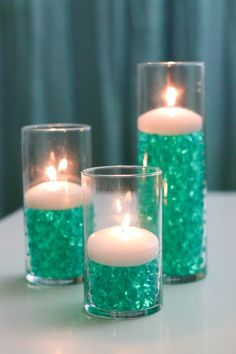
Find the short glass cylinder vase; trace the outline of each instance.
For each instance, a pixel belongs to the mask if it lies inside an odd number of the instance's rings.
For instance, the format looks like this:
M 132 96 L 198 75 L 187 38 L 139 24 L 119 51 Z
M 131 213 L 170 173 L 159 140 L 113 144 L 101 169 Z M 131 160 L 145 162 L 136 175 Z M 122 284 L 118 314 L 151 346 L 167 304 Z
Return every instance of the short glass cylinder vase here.
M 138 103 L 139 107 L 138 128 L 138 163 L 144 166 L 159 166 L 163 172 L 163 278 L 165 283 L 181 283 L 198 280 L 206 276 L 206 246 L 205 205 L 206 184 L 205 171 L 205 147 L 203 114 L 204 94 L 204 64 L 197 62 L 164 62 L 160 63 L 144 63 L 138 65 Z
M 26 261 L 26 278 L 29 283 L 40 285 L 58 285 L 74 283 L 82 279 L 83 273 L 83 222 L 82 201 L 81 170 L 91 166 L 91 129 L 89 125 L 73 124 L 50 124 L 27 126 L 22 128 L 22 147 L 23 169 L 24 203 L 25 237 Z
M 82 172 L 82 184 L 84 193 L 88 196 L 93 209 L 88 208 L 88 204 L 84 204 L 84 239 L 85 253 L 84 294 L 85 310 L 92 315 L 114 319 L 131 318 L 149 315 L 159 311 L 162 305 L 162 263 L 161 212 L 162 208 L 161 201 L 161 172 L 158 168 L 134 166 L 111 166 L 87 169 Z

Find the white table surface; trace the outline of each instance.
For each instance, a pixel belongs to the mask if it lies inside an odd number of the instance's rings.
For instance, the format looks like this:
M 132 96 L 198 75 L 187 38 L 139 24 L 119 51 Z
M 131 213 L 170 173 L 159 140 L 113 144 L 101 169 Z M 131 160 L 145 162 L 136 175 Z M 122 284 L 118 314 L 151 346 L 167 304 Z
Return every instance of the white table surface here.
M 88 317 L 83 310 L 83 285 L 79 284 L 54 288 L 35 288 L 28 286 L 24 279 L 24 251 L 23 220 L 22 211 L 18 211 L 0 221 L 0 354 L 32 354 L 36 353 L 43 354 L 99 353 L 120 354 L 162 353 L 169 354 L 236 354 L 236 213 L 236 193 L 214 193 L 208 195 L 208 243 L 209 255 L 208 259 L 209 269 L 207 278 L 199 282 L 182 285 L 164 286 L 164 308 L 158 313 L 145 318 L 130 320 L 104 320 Z

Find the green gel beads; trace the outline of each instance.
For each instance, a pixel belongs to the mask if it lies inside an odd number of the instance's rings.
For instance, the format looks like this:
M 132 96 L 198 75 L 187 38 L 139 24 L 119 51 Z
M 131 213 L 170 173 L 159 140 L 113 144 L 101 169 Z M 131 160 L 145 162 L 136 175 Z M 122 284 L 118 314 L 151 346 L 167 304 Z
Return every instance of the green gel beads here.
M 195 132 L 190 134 L 171 136 L 164 136 L 139 132 L 138 137 L 138 163 L 143 166 L 143 161 L 146 161 L 148 166 L 153 166 L 160 167 L 163 172 L 163 272 L 166 277 L 171 276 L 182 277 L 195 275 L 203 271 L 205 267 L 205 228 L 204 197 L 206 188 L 205 181 L 205 156 L 204 137 L 203 132 Z M 153 217 L 153 211 L 149 210 L 150 217 Z
M 27 247 L 27 271 L 35 276 L 47 279 L 71 279 L 83 275 L 83 216 L 82 207 L 63 210 L 44 210 L 25 208 L 25 223 Z
M 144 310 L 156 305 L 157 303 L 161 304 L 160 281 L 159 277 L 158 260 L 156 259 L 148 263 L 136 266 L 124 267 L 108 266 L 93 261 L 89 259 L 87 267 L 88 267 L 85 283 L 85 302 L 90 305 L 94 305 L 95 307 L 104 311 L 114 311 L 118 312 L 127 311 L 135 311 Z

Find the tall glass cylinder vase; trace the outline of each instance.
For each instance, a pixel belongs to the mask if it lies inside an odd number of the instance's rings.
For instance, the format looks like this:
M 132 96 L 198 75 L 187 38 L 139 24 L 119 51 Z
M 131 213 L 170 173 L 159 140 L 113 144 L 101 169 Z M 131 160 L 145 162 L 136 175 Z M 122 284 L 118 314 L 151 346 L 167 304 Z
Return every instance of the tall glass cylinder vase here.
M 86 311 L 92 315 L 110 318 L 129 318 L 149 315 L 160 310 L 162 303 L 162 280 L 161 247 L 162 243 L 161 232 L 161 225 L 162 221 L 161 214 L 161 170 L 151 167 L 129 166 L 111 166 L 87 169 L 82 172 L 82 182 L 85 200 L 89 199 L 92 209 L 87 202 L 84 206 L 85 264 L 84 285 L 85 295 L 84 299 Z
M 204 94 L 204 64 L 197 62 L 163 62 L 161 63 L 144 63 L 138 65 L 138 102 L 139 106 L 138 129 L 138 162 L 144 166 L 159 166 L 163 172 L 163 274 L 165 283 L 175 283 L 193 281 L 203 278 L 206 273 L 206 241 L 205 218 L 205 196 L 206 192 L 204 122 L 203 116 Z
M 26 126 L 22 130 L 23 183 L 24 187 L 24 207 L 26 246 L 26 279 L 33 284 L 54 285 L 72 283 L 82 278 L 83 272 L 83 227 L 81 173 L 84 168 L 91 166 L 91 131 L 90 126 L 77 124 L 53 124 L 47 125 Z

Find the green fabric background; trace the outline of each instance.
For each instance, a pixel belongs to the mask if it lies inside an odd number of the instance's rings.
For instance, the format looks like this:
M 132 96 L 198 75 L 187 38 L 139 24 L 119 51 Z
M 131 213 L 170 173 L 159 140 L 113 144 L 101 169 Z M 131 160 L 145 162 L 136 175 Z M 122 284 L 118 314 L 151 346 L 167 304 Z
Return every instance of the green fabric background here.
M 37 123 L 60 122 L 77 122 L 91 124 L 93 129 L 93 157 L 94 165 L 136 163 L 136 89 L 135 84 L 136 64 L 145 61 L 179 60 L 190 61 L 206 61 L 206 112 L 208 185 L 209 189 L 221 189 L 228 190 L 236 188 L 236 50 L 235 42 L 236 32 L 236 0 L 0 0 L 0 193 L 0 217 L 20 206 L 22 201 L 21 161 L 20 144 L 20 128 L 24 125 Z

